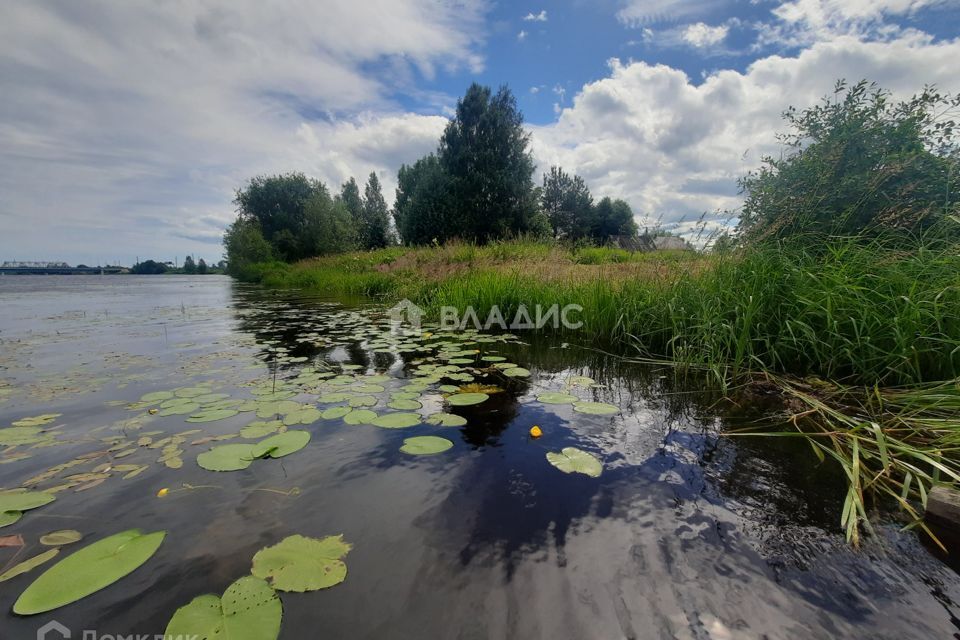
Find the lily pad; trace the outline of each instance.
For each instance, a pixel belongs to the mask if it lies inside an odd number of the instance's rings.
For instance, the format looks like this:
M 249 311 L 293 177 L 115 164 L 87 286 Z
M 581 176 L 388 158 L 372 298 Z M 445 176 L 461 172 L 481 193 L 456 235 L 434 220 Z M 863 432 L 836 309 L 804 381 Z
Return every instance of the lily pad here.
M 592 415 L 612 415 L 620 412 L 620 408 L 614 405 L 600 402 L 590 402 L 582 401 L 574 403 L 574 411 Z
M 187 638 L 227 640 L 275 640 L 279 635 L 282 618 L 282 605 L 275 591 L 264 580 L 246 575 L 230 585 L 224 593 L 222 598 L 212 594 L 200 596 L 175 612 L 164 633 L 164 638 Z
M 596 457 L 591 454 L 573 447 L 567 447 L 558 452 L 546 452 L 546 458 L 551 464 L 565 473 L 581 473 L 593 477 L 600 477 L 602 470 L 602 464 Z
M 41 442 L 48 438 L 43 433 L 42 429 L 38 427 L 11 427 L 9 428 L 0 429 L 0 446 L 13 446 L 18 445 L 33 444 Z
M 46 546 L 61 546 L 74 543 L 83 539 L 83 534 L 75 530 L 62 530 L 52 532 L 43 536 L 39 539 L 40 543 Z
M 351 425 L 368 424 L 372 424 L 374 420 L 378 417 L 377 413 L 371 410 L 363 409 L 355 409 L 344 416 L 344 422 Z
M 418 400 L 404 399 L 395 399 L 390 401 L 387 406 L 394 409 L 406 411 L 412 411 L 422 409 L 422 405 Z
M 518 367 L 503 370 L 503 374 L 509 377 L 528 377 L 532 374 L 530 371 L 524 368 Z
M 427 416 L 426 423 L 437 426 L 452 427 L 457 427 L 467 425 L 467 420 L 461 416 L 455 414 L 440 412 Z
M 22 517 L 22 512 L 18 511 L 8 511 L 4 512 L 0 512 L 0 528 L 14 524 L 19 521 Z
M 94 543 L 72 554 L 49 569 L 33 582 L 14 604 L 13 611 L 20 615 L 32 615 L 47 612 L 77 601 L 110 585 L 133 572 L 153 556 L 165 538 L 166 533 L 162 531 L 146 534 L 139 530 L 134 529 L 119 533 Z
M 48 550 L 18 564 L 14 566 L 2 574 L 0 574 L 0 582 L 4 582 L 28 572 L 41 565 L 47 562 L 59 554 L 60 549 L 58 548 Z
M 268 421 L 253 421 L 240 430 L 240 437 L 248 439 L 259 439 L 274 434 L 283 426 L 283 422 L 279 420 L 272 420 Z
M 174 393 L 169 391 L 156 391 L 158 392 L 147 393 L 140 398 L 140 402 L 150 403 L 161 402 L 174 398 Z
M 198 455 L 197 462 L 200 467 L 212 471 L 225 472 L 245 469 L 251 465 L 254 458 L 253 453 L 255 444 L 229 444 L 219 446 Z
M 307 407 L 288 414 L 283 419 L 283 424 L 288 426 L 297 425 L 309 425 L 321 419 L 322 413 L 317 409 L 313 407 Z
M 400 451 L 414 455 L 430 455 L 440 453 L 449 449 L 453 446 L 453 442 L 445 438 L 434 436 L 418 436 L 405 439 Z
M 274 458 L 278 458 L 286 456 L 296 452 L 304 448 L 309 442 L 311 438 L 311 434 L 306 431 L 299 431 L 295 430 L 282 433 L 269 437 L 255 445 L 252 454 L 254 458 L 262 458 L 267 457 Z
M 575 395 L 557 392 L 547 392 L 537 396 L 537 401 L 546 404 L 572 404 L 581 400 Z
M 404 412 L 397 412 L 381 415 L 372 421 L 373 425 L 383 428 L 405 428 L 414 426 L 421 423 L 421 419 L 420 414 Z
M 372 395 L 358 395 L 349 399 L 348 404 L 352 407 L 365 407 L 377 405 L 377 398 Z
M 31 491 L 23 489 L 16 489 L 14 490 L 4 491 L 0 492 L 0 512 L 22 512 L 43 506 L 55 500 L 55 496 L 41 491 Z
M 215 410 L 205 411 L 192 415 L 186 419 L 186 422 L 195 423 L 201 423 L 217 421 L 232 417 L 238 414 L 238 411 L 231 409 L 217 409 Z
M 320 539 L 296 535 L 287 538 L 276 545 L 261 550 L 253 557 L 252 574 L 257 577 L 269 581 L 276 590 L 290 592 L 306 592 L 331 587 L 344 581 L 347 574 L 347 568 L 343 559 L 353 546 L 343 541 L 342 535 L 330 536 Z
M 466 406 L 478 404 L 486 401 L 489 397 L 489 395 L 485 393 L 461 393 L 452 395 L 447 398 L 448 403 L 453 406 Z
M 341 406 L 330 408 L 322 412 L 322 418 L 328 420 L 334 420 L 342 418 L 352 411 L 351 407 Z

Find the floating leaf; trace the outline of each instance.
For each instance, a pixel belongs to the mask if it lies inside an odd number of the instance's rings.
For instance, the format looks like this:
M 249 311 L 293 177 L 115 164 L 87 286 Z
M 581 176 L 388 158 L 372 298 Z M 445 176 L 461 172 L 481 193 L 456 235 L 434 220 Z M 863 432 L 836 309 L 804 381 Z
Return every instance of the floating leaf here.
M 422 404 L 416 400 L 400 399 L 395 399 L 389 402 L 387 406 L 394 409 L 408 411 L 418 410 L 422 408 Z
M 4 582 L 28 572 L 52 559 L 59 554 L 60 549 L 58 548 L 48 550 L 18 564 L 8 570 L 0 575 L 0 582 Z
M 461 416 L 454 414 L 441 412 L 430 415 L 426 419 L 426 423 L 437 426 L 452 427 L 457 427 L 467 425 L 467 420 Z
M 592 386 L 596 382 L 591 378 L 584 376 L 574 376 L 567 380 L 567 384 L 570 386 Z
M 164 401 L 174 398 L 174 393 L 169 391 L 156 391 L 158 392 L 147 393 L 140 398 L 140 402 L 148 403 L 152 403 Z
M 205 411 L 192 415 L 186 419 L 186 422 L 195 423 L 203 423 L 221 420 L 232 417 L 238 414 L 238 411 L 231 409 L 214 409 L 216 410 Z
M 0 446 L 10 446 L 32 444 L 41 442 L 48 438 L 39 427 L 13 427 L 9 428 L 0 429 Z
M 198 455 L 197 460 L 198 465 L 206 470 L 225 472 L 245 469 L 251 465 L 254 458 L 253 454 L 254 444 L 229 444 L 219 446 Z
M 600 477 L 602 470 L 602 463 L 595 457 L 591 454 L 573 447 L 567 447 L 558 452 L 546 452 L 546 458 L 551 464 L 565 473 L 581 473 L 593 477 Z
M 453 406 L 466 406 L 478 404 L 483 402 L 489 398 L 489 395 L 485 393 L 461 393 L 452 395 L 447 398 L 448 403 Z
M 175 612 L 164 633 L 164 638 L 194 638 L 206 640 L 275 640 L 279 635 L 282 618 L 282 605 L 275 591 L 263 580 L 250 576 L 244 576 L 228 587 L 221 598 L 214 595 L 201 595 Z
M 259 439 L 275 433 L 283 426 L 283 422 L 279 420 L 272 420 L 270 421 L 255 421 L 242 428 L 240 432 L 240 436 L 247 439 Z
M 184 403 L 179 403 L 166 408 L 162 408 L 158 414 L 159 416 L 164 417 L 175 415 L 181 415 L 192 414 L 196 412 L 200 409 L 200 405 L 196 403 L 188 401 Z
M 252 454 L 254 458 L 262 458 L 266 457 L 275 458 L 279 458 L 296 452 L 304 448 L 309 442 L 311 438 L 311 434 L 306 431 L 300 431 L 294 430 L 272 436 L 255 445 Z
M 322 413 L 314 407 L 306 407 L 290 413 L 285 416 L 282 421 L 284 425 L 291 426 L 301 424 L 308 425 L 313 423 L 322 418 Z
M 352 397 L 352 393 L 340 392 L 332 392 L 320 396 L 317 400 L 320 403 L 328 404 L 329 403 L 336 403 L 346 401 Z
M 537 401 L 546 404 L 572 404 L 580 400 L 577 396 L 570 394 L 555 392 L 547 392 L 537 396 Z
M 330 536 L 320 539 L 295 535 L 285 539 L 276 545 L 261 550 L 253 557 L 252 575 L 269 581 L 276 590 L 290 592 L 305 592 L 331 587 L 344 581 L 348 570 L 342 558 L 351 550 L 352 545 L 343 541 L 342 535 Z
M 373 424 L 373 422 L 378 416 L 377 412 L 365 409 L 356 409 L 345 415 L 343 419 L 345 423 L 352 425 L 367 424 Z
M 605 403 L 580 401 L 574 404 L 574 411 L 592 415 L 610 415 L 619 413 L 620 409 L 614 405 Z
M 0 512 L 22 512 L 43 506 L 55 500 L 55 497 L 51 494 L 39 491 L 31 491 L 24 489 L 17 489 L 13 490 L 5 491 L 0 492 Z
M 511 377 L 528 377 L 532 374 L 530 371 L 524 368 L 518 367 L 503 370 L 504 375 Z
M 322 412 L 322 418 L 328 420 L 333 420 L 342 418 L 352 411 L 351 407 L 341 406 L 339 407 L 332 407 Z
M 453 446 L 453 442 L 445 438 L 434 436 L 418 436 L 405 439 L 400 451 L 414 455 L 430 455 L 440 453 L 449 449 Z
M 72 554 L 49 569 L 33 582 L 14 604 L 13 611 L 20 615 L 32 615 L 49 611 L 73 603 L 110 585 L 133 572 L 151 558 L 164 540 L 165 532 L 156 532 L 147 534 L 135 529 L 116 534 L 92 544 Z
M 373 406 L 377 404 L 377 397 L 370 395 L 358 395 L 349 399 L 348 404 L 352 407 L 362 407 Z
M 421 418 L 419 414 L 402 412 L 396 412 L 379 416 L 371 422 L 373 425 L 384 428 L 404 428 L 414 426 L 421 423 Z
M 48 546 L 61 546 L 77 542 L 83 539 L 83 534 L 75 530 L 62 530 L 52 532 L 43 536 L 39 540 L 41 544 Z

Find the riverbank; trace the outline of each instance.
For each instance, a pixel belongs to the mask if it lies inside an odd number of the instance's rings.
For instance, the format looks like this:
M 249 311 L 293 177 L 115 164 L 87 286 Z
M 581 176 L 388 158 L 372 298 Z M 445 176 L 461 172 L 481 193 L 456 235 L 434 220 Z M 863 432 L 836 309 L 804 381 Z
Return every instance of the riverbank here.
M 459 244 L 428 248 L 396 248 L 319 258 L 291 265 L 279 263 L 257 265 L 244 271 L 240 278 L 277 288 L 301 288 L 336 295 L 367 295 L 392 303 L 407 297 L 435 318 L 441 306 L 473 307 L 482 319 L 495 304 L 507 318 L 521 305 L 582 305 L 582 331 L 600 346 L 634 357 L 669 362 L 679 371 L 692 368 L 709 371 L 713 380 L 726 390 L 759 379 L 773 383 L 785 399 L 784 434 L 808 438 L 817 457 L 834 457 L 848 473 L 850 491 L 842 520 L 851 540 L 857 540 L 859 522 L 868 525 L 866 495 L 878 492 L 899 503 L 913 522 L 922 514 L 929 488 L 939 482 L 960 482 L 960 459 L 953 444 L 960 422 L 950 410 L 960 398 L 955 381 L 960 374 L 960 255 L 953 244 L 918 240 L 874 241 L 836 238 L 795 246 L 771 245 L 722 255 L 687 252 L 630 253 L 609 249 L 571 250 L 549 244 L 506 242 L 481 247 Z

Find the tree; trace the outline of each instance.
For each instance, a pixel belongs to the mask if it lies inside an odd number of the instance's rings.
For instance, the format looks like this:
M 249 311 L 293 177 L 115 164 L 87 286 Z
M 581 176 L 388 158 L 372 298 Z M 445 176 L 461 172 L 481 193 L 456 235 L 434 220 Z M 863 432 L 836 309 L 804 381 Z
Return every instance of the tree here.
M 293 261 L 309 256 L 309 246 L 299 242 L 307 221 L 305 210 L 308 201 L 319 191 L 326 192 L 326 188 L 319 182 L 308 178 L 303 173 L 289 173 L 275 176 L 259 176 L 251 179 L 245 187 L 237 191 L 235 200 L 240 218 L 247 220 L 256 220 L 263 236 L 271 245 L 275 253 L 282 259 Z
M 298 240 L 306 255 L 313 256 L 332 254 L 352 250 L 357 247 L 356 221 L 343 198 L 331 198 L 325 189 L 317 191 L 306 203 L 304 216 L 305 222 Z
M 514 234 L 527 232 L 535 228 L 537 211 L 532 179 L 534 164 L 529 148 L 529 134 L 523 129 L 523 119 L 512 93 L 504 86 L 494 95 L 490 89 L 474 83 L 458 102 L 454 119 L 449 122 L 441 138 L 438 151 L 439 163 L 449 180 L 445 219 L 448 225 L 458 228 L 460 237 L 481 242 Z
M 543 185 L 540 195 L 541 206 L 549 221 L 554 237 L 575 239 L 584 237 L 590 233 L 593 215 L 591 194 L 583 179 L 579 176 L 571 176 L 555 165 L 543 178 Z
M 196 270 L 197 274 L 207 274 L 209 270 L 207 264 L 203 258 L 200 258 L 197 264 Z
M 459 235 L 460 227 L 452 217 L 452 209 L 449 205 L 450 195 L 450 180 L 440 164 L 439 158 L 433 153 L 418 160 L 412 166 L 402 165 L 399 171 L 394 210 L 393 214 L 398 233 L 404 243 L 410 245 L 429 244 L 434 241 L 443 242 Z
M 167 271 L 167 266 L 162 263 L 151 260 L 145 260 L 134 265 L 130 270 L 132 274 L 151 275 L 162 274 Z
M 783 115 L 793 131 L 777 137 L 788 149 L 780 158 L 765 157 L 762 168 L 739 180 L 745 199 L 737 230 L 748 240 L 785 237 L 812 232 L 823 234 L 872 234 L 886 230 L 918 230 L 928 227 L 957 209 L 955 194 L 960 183 L 955 123 L 944 116 L 960 106 L 960 98 L 942 95 L 929 88 L 906 102 L 892 103 L 888 93 L 864 81 L 849 87 L 842 81 L 837 83 L 833 96 L 825 98 L 821 104 L 799 112 L 791 107 Z
M 195 274 L 197 271 L 197 267 L 192 256 L 187 255 L 185 259 L 182 270 L 186 274 Z
M 227 271 L 235 275 L 240 274 L 247 267 L 256 263 L 268 262 L 274 259 L 273 249 L 261 233 L 258 220 L 254 218 L 245 218 L 240 215 L 226 230 L 223 241 L 226 251 Z
M 343 184 L 339 195 L 339 199 L 353 218 L 358 221 L 358 228 L 363 217 L 363 202 L 358 185 L 355 179 L 352 176 L 348 181 Z
M 382 248 L 392 244 L 388 208 L 383 196 L 380 182 L 375 172 L 371 172 L 365 187 L 363 205 L 363 225 L 359 231 L 361 235 L 360 242 L 362 248 L 369 249 Z
M 628 203 L 621 199 L 614 200 L 605 196 L 594 208 L 590 229 L 590 236 L 599 243 L 606 242 L 612 236 L 635 236 L 638 232 L 638 227 L 634 219 L 631 208 Z

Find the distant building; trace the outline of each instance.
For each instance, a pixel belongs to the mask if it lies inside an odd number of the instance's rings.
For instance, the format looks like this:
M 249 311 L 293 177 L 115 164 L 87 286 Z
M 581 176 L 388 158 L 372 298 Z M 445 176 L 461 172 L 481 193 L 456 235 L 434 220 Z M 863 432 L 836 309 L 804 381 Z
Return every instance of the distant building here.
M 70 266 L 65 262 L 53 262 L 9 261 L 4 261 L 0 268 L 70 268 Z

